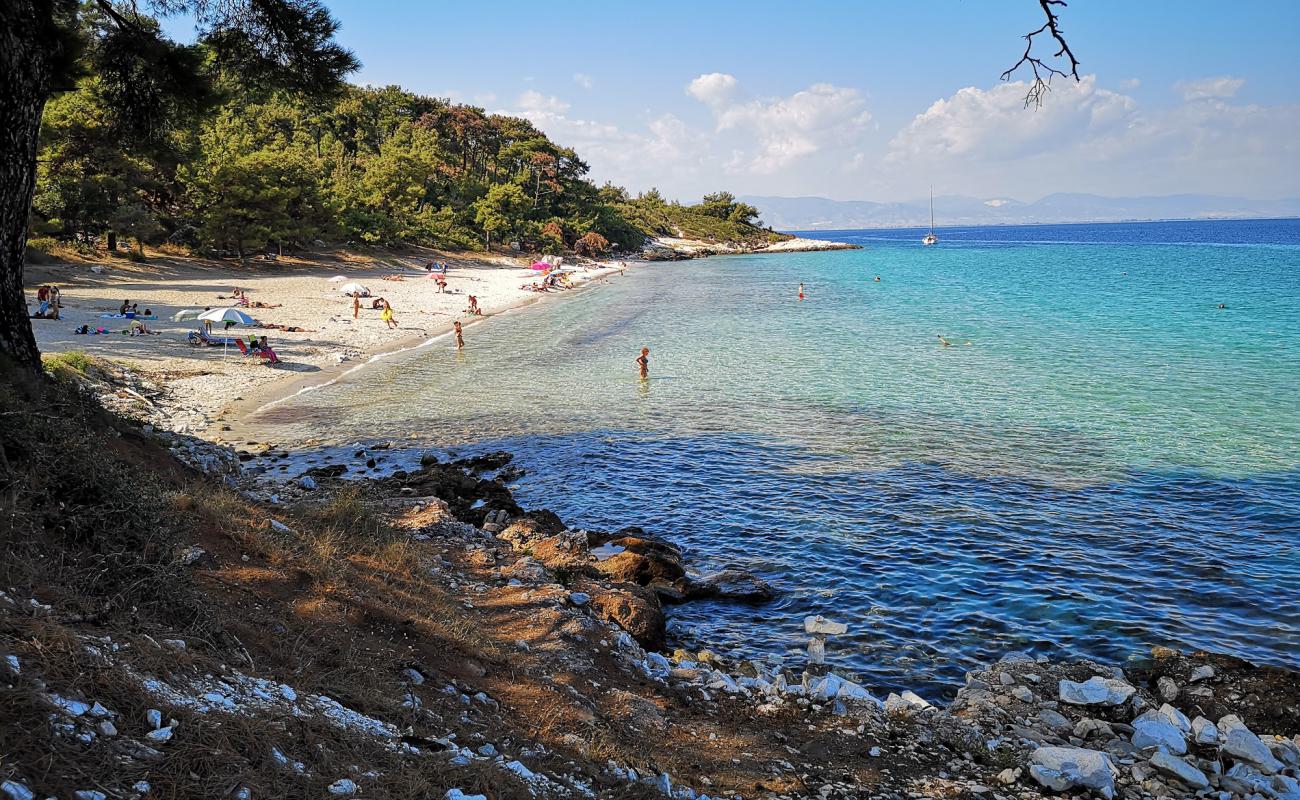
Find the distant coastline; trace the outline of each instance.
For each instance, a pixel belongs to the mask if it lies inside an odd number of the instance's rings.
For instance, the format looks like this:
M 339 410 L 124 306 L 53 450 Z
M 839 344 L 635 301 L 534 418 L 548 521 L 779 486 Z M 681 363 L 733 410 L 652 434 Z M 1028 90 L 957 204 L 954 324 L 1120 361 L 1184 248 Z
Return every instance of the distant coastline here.
M 958 223 L 940 224 L 935 226 L 935 230 L 951 230 L 961 228 L 987 228 L 1038 227 L 1072 225 L 1112 225 L 1183 222 L 1259 222 L 1300 220 L 1300 214 L 1293 215 L 1232 217 L 1186 217 L 1122 219 L 1095 221 L 1081 220 L 1059 221 Z M 901 230 L 927 230 L 925 225 L 896 224 L 851 228 L 777 228 L 778 232 L 805 239 L 807 234 L 825 234 L 850 231 Z

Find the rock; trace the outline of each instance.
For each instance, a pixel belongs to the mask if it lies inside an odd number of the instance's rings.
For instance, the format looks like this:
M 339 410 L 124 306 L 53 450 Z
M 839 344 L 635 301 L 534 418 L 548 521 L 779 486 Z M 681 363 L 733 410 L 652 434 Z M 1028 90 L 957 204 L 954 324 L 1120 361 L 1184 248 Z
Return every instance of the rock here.
M 1120 679 L 1095 676 L 1081 683 L 1063 679 L 1059 682 L 1059 697 L 1062 702 L 1078 705 L 1093 705 L 1118 706 L 1126 702 L 1137 691 L 1133 686 Z
M 574 571 L 583 569 L 592 560 L 587 536 L 584 532 L 575 530 L 565 530 L 553 535 L 532 540 L 528 550 L 532 557 L 548 569 Z
M 1021 768 L 1008 768 L 1001 771 L 997 776 L 998 782 L 1004 785 L 1012 785 L 1019 779 L 1022 774 Z
M 349 796 L 355 794 L 358 790 L 358 785 L 350 779 L 344 778 L 336 781 L 329 785 L 328 790 L 330 794 L 341 796 Z
M 447 791 L 442 800 L 487 800 L 486 795 L 476 794 L 471 795 L 464 793 L 460 788 L 454 788 Z
M 1149 710 L 1133 722 L 1134 732 L 1131 737 L 1132 744 L 1138 748 L 1154 747 L 1176 755 L 1181 755 L 1187 753 L 1187 745 L 1182 731 L 1167 719 L 1155 712 Z
M 1213 666 L 1207 664 L 1201 665 L 1192 670 L 1189 679 L 1190 682 L 1196 682 L 1209 679 L 1215 676 L 1215 671 Z
M 275 519 L 271 519 L 269 523 L 272 529 L 278 532 L 285 533 L 291 532 L 291 528 L 285 524 Z
M 665 618 L 658 600 L 652 592 L 642 589 L 604 588 L 592 591 L 592 609 L 602 618 L 618 624 L 644 648 L 652 650 L 662 647 L 665 639 Z
M 156 743 L 164 743 L 171 740 L 173 733 L 173 727 L 162 727 L 148 733 L 145 738 Z
M 1157 690 L 1160 697 L 1167 703 L 1172 703 L 1177 697 L 1179 693 L 1179 687 L 1172 679 L 1167 676 L 1161 676 L 1157 682 Z
M 1071 747 L 1039 747 L 1030 756 L 1030 775 L 1041 785 L 1055 791 L 1064 791 L 1076 788 L 1090 789 L 1109 799 L 1114 797 L 1114 767 L 1106 754 L 1097 751 Z
M 298 481 L 300 487 L 307 490 L 313 490 L 317 488 L 317 484 L 314 478 L 310 475 L 303 474 Z
M 5 800 L 35 800 L 35 794 L 25 785 L 16 781 L 10 780 L 4 780 L 0 785 L 0 794 L 2 794 Z
M 1187 717 L 1180 711 L 1167 703 L 1161 706 L 1155 713 L 1158 716 L 1177 728 L 1185 735 L 1191 732 L 1191 724 Z
M 1085 718 L 1076 723 L 1073 729 L 1073 735 L 1084 740 L 1094 737 L 1106 738 L 1107 739 L 1113 738 L 1115 734 L 1110 724 L 1104 721 L 1090 718 Z
M 763 580 L 749 573 L 736 569 L 726 569 L 688 580 L 685 587 L 686 599 L 716 598 L 739 602 L 758 603 L 769 601 L 776 597 L 776 590 Z
M 314 467 L 305 471 L 304 477 L 325 478 L 335 478 L 340 476 L 348 470 L 347 466 L 343 464 L 333 464 L 333 465 Z
M 1208 745 L 1216 745 L 1219 740 L 1219 732 L 1214 723 L 1202 716 L 1197 716 L 1191 723 L 1191 727 L 1193 739 L 1197 744 Z
M 685 576 L 685 571 L 678 556 L 659 552 L 636 552 L 630 549 L 624 551 L 606 559 L 596 562 L 595 568 L 613 580 L 644 586 L 657 582 L 671 583 Z
M 848 628 L 846 624 L 832 621 L 820 615 L 805 617 L 804 622 L 805 632 L 809 634 L 834 635 L 841 635 L 847 632 Z
M 1070 731 L 1072 726 L 1068 719 L 1063 715 L 1056 711 L 1051 709 L 1043 709 L 1038 712 L 1038 717 L 1039 723 L 1050 730 L 1060 732 Z
M 1246 761 L 1263 773 L 1269 775 L 1277 772 L 1283 768 L 1283 764 L 1274 757 L 1267 745 L 1243 725 L 1230 727 L 1224 724 L 1226 717 L 1220 720 L 1220 727 L 1224 728 L 1225 734 L 1221 751 L 1239 761 Z
M 1209 781 L 1203 772 L 1182 759 L 1163 752 L 1158 752 L 1150 759 L 1150 765 L 1164 775 L 1175 778 L 1194 790 L 1205 788 L 1209 786 Z
M 1033 703 L 1034 699 L 1034 696 L 1031 690 L 1026 687 L 1021 685 L 1022 686 L 1015 686 L 1011 691 L 1011 695 L 1016 699 L 1025 703 Z
M 572 592 L 569 596 L 569 600 L 574 606 L 581 607 L 588 605 L 591 601 L 591 597 L 589 594 L 581 592 Z
M 162 716 L 160 711 L 156 709 L 148 709 L 146 712 L 146 719 L 152 729 L 157 729 L 162 727 Z

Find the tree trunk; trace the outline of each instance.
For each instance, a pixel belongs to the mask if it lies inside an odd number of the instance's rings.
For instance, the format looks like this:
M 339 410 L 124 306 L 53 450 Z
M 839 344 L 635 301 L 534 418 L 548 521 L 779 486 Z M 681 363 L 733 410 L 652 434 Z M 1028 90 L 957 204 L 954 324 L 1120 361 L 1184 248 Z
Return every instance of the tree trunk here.
M 111 255 L 117 251 L 117 233 L 113 230 L 109 230 L 106 235 L 107 239 L 106 248 Z
M 37 0 L 5 0 L 0 5 L 0 87 L 0 355 L 31 369 L 40 369 L 40 355 L 34 338 L 25 300 L 23 275 L 29 212 L 34 190 L 38 131 L 50 84 L 49 43 L 41 41 L 53 26 L 48 2 L 41 3 Z

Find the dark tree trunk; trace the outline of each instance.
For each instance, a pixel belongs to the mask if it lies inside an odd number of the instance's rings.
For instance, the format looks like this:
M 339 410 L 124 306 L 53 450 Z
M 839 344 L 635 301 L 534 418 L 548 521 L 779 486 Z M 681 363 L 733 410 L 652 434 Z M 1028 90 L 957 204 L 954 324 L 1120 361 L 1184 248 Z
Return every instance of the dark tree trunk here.
M 106 247 L 110 254 L 117 252 L 117 233 L 113 230 L 108 230 L 106 236 Z
M 29 213 L 34 189 L 38 131 L 50 83 L 49 55 L 38 32 L 50 29 L 48 4 L 36 0 L 4 0 L 0 5 L 0 108 L 0 354 L 23 366 L 39 370 L 40 358 L 28 316 L 24 293 L 23 273 Z

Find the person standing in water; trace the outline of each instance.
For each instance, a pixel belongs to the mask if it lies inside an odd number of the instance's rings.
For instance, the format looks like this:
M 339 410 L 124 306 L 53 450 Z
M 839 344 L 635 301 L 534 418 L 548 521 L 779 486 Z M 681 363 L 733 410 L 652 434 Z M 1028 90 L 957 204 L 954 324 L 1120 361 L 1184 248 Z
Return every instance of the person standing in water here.
M 801 300 L 805 299 L 804 283 L 800 282 L 798 289 L 798 299 Z
M 462 325 L 460 321 L 455 321 L 453 324 L 457 349 L 460 350 L 464 348 L 464 342 L 462 330 Z
M 648 379 L 649 347 L 643 347 L 639 356 L 635 361 L 639 369 L 639 375 L 642 380 Z

